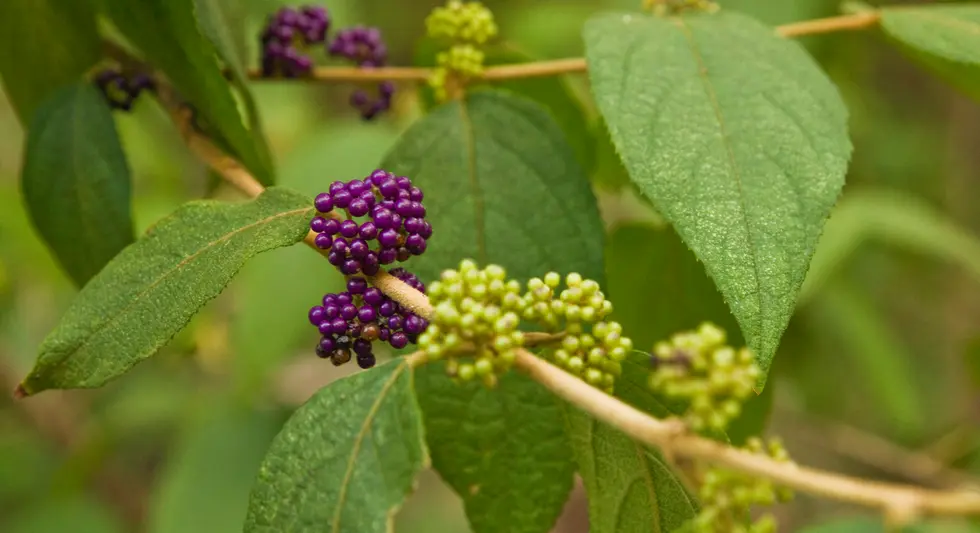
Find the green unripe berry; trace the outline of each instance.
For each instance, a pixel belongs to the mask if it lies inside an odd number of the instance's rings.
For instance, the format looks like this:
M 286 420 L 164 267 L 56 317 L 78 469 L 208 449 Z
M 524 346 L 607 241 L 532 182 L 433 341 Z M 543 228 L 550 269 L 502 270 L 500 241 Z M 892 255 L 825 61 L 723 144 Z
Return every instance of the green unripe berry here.
M 493 364 L 491 359 L 483 357 L 477 360 L 474 365 L 474 369 L 476 374 L 480 376 L 485 376 L 493 372 Z
M 606 353 L 602 348 L 598 347 L 594 347 L 588 351 L 587 359 L 589 364 L 595 366 L 602 365 L 606 359 Z
M 567 321 L 573 322 L 577 322 L 581 320 L 582 316 L 582 308 L 577 305 L 571 304 L 567 304 L 565 308 L 565 317 Z
M 457 376 L 463 381 L 470 381 L 475 377 L 476 371 L 473 365 L 464 363 L 459 365 Z
M 590 323 L 594 322 L 598 317 L 597 313 L 595 309 L 591 307 L 580 307 L 580 317 L 582 321 Z
M 555 350 L 553 355 L 556 363 L 561 367 L 565 368 L 569 366 L 568 365 L 570 359 L 570 355 L 567 351 L 562 349 L 557 349 L 559 350 Z
M 557 288 L 561 281 L 560 275 L 556 272 L 548 272 L 544 277 L 544 282 L 549 288 L 553 289 Z
M 562 347 L 569 352 L 573 352 L 577 351 L 580 347 L 580 342 L 578 337 L 572 336 L 566 336 L 562 341 Z
M 506 272 L 504 268 L 498 265 L 491 264 L 486 267 L 484 271 L 489 280 L 498 281 L 504 282 L 506 276 Z
M 569 287 L 577 287 L 584 281 L 581 275 L 575 272 L 570 272 L 566 277 L 566 285 Z
M 602 372 L 597 369 L 593 368 L 588 368 L 585 373 L 585 378 L 586 382 L 594 386 L 602 384 L 603 375 Z
M 583 361 L 580 357 L 574 356 L 569 358 L 567 369 L 573 373 L 573 374 L 580 375 L 585 365 Z

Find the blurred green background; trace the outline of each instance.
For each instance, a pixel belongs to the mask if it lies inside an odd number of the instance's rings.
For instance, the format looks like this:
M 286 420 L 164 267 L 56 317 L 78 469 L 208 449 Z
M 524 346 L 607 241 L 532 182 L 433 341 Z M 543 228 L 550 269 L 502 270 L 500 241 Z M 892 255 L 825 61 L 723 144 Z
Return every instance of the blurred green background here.
M 822 241 L 797 312 L 783 342 L 767 392 L 749 408 L 761 420 L 771 408 L 766 432 L 783 436 L 797 461 L 863 476 L 937 486 L 957 485 L 980 475 L 980 313 L 980 210 L 975 208 L 980 192 L 980 106 L 913 64 L 875 31 L 805 38 L 803 42 L 838 85 L 849 107 L 855 152 L 842 200 Z M 291 411 L 319 387 L 349 372 L 325 364 L 311 355 L 316 336 L 306 321 L 306 309 L 339 283 L 331 268 L 303 247 L 262 254 L 157 357 L 98 391 L 49 392 L 18 404 L 0 394 L 0 531 L 7 533 L 90 532 L 231 533 L 240 531 L 250 486 L 267 445 Z M 416 93 L 407 85 L 400 89 L 394 111 L 376 123 L 362 124 L 346 104 L 350 86 L 258 81 L 254 89 L 283 184 L 315 195 L 334 179 L 349 179 L 370 172 L 402 131 L 421 113 Z M 24 133 L 6 99 L 0 95 L 0 384 L 11 390 L 33 361 L 37 348 L 75 292 L 30 226 L 20 198 L 18 179 Z M 208 170 L 188 153 L 166 115 L 151 98 L 143 98 L 132 114 L 116 117 L 135 177 L 135 216 L 140 232 L 186 200 L 213 193 Z M 604 140 L 597 148 L 596 187 L 610 232 L 608 261 L 633 272 L 640 286 L 623 291 L 616 306 L 636 309 L 665 295 L 644 291 L 645 264 L 657 264 L 663 249 L 655 216 L 621 184 L 622 173 Z M 508 42 L 540 58 L 581 56 L 580 25 L 594 12 L 612 7 L 634 9 L 639 0 L 488 1 Z M 363 22 L 382 27 L 395 65 L 411 64 L 426 14 L 436 1 L 332 0 L 329 5 L 336 28 Z M 459 500 L 430 472 L 396 518 L 396 532 L 468 532 Z M 744 11 L 773 24 L 834 15 L 838 7 L 834 0 L 721 0 L 722 7 Z M 855 514 L 858 510 L 803 497 L 777 511 L 785 532 Z M 568 533 L 588 531 L 585 496 L 577 489 L 554 531 Z M 238 4 L 245 33 L 257 36 L 265 16 L 282 2 L 250 0 Z M 569 78 L 582 95 L 588 95 L 584 75 Z M 591 121 L 596 113 L 587 97 L 583 103 Z M 215 196 L 235 198 L 235 192 L 218 188 Z M 669 297 L 698 299 L 697 293 Z

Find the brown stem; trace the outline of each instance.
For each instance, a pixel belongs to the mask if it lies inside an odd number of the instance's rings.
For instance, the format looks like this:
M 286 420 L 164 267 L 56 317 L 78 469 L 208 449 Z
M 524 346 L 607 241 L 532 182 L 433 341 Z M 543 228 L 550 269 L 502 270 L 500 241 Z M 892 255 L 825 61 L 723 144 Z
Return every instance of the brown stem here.
M 879 13 L 875 11 L 867 11 L 858 13 L 786 24 L 777 27 L 777 34 L 786 37 L 793 37 L 834 32 L 865 29 L 876 25 L 880 19 Z

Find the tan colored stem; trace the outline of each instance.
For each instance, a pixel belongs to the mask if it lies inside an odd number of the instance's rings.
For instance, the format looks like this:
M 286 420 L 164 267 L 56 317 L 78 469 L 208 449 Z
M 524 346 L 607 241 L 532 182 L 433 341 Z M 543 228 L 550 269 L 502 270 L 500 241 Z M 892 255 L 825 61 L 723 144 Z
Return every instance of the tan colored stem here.
M 601 391 L 526 351 L 521 349 L 516 360 L 516 367 L 560 397 L 642 443 L 661 448 L 666 453 L 705 461 L 771 480 L 789 488 L 832 499 L 878 508 L 891 520 L 909 520 L 923 513 L 966 515 L 980 514 L 980 493 L 962 490 L 952 491 L 934 491 L 911 486 L 870 481 L 776 461 L 767 457 L 746 452 L 691 433 L 682 422 L 676 419 L 659 420 Z M 222 153 L 206 138 L 193 128 L 188 128 L 185 135 L 191 149 L 231 184 L 250 196 L 257 196 L 264 188 L 239 164 Z M 370 278 L 372 283 L 392 298 L 421 316 L 431 318 L 432 307 L 427 297 L 385 272 Z M 424 358 L 417 353 L 410 356 L 409 363 L 414 366 L 422 363 Z M 305 241 L 312 246 L 312 236 Z M 537 341 L 544 340 L 538 333 Z M 181 113 L 173 113 L 178 119 Z
M 309 77 L 286 80 L 282 78 L 264 78 L 259 69 L 249 69 L 248 74 L 250 79 L 272 81 L 311 80 L 324 82 L 397 81 L 425 81 L 432 75 L 432 69 L 416 67 L 394 67 L 372 68 L 342 67 L 315 67 Z M 568 58 L 564 59 L 550 60 L 488 67 L 482 77 L 488 81 L 549 76 L 585 72 L 587 67 L 585 58 Z M 778 26 L 775 32 L 785 37 L 791 37 L 867 28 L 876 24 L 880 18 L 878 12 L 871 11 L 860 13 L 799 22 Z

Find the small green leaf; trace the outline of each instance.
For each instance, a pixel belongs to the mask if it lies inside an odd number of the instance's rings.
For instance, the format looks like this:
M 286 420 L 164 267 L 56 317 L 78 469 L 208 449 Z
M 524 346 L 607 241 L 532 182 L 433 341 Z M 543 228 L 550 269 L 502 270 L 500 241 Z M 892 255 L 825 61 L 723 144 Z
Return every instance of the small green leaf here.
M 36 111 L 28 131 L 22 175 L 22 188 L 32 221 L 61 264 L 78 286 L 82 286 L 95 275 L 120 251 L 134 240 L 131 206 L 130 173 L 110 109 L 99 91 L 91 85 L 83 83 L 60 89 Z
M 775 35 L 772 29 L 744 16 L 723 11 L 717 14 L 665 19 L 637 14 L 602 14 L 588 21 L 584 31 L 590 78 L 597 102 L 631 177 L 699 258 L 725 297 L 763 369 L 767 369 L 794 308 L 796 297 L 824 222 L 841 189 L 852 146 L 847 135 L 847 112 L 834 86 L 799 45 Z
M 101 58 L 101 44 L 94 11 L 88 1 L 59 2 L 52 0 L 3 0 L 0 4 L 0 33 L 4 36 L 5 44 L 0 51 L 0 72 L 5 90 L 23 125 L 30 120 L 38 106 L 59 88 L 76 81 Z
M 415 478 L 426 465 L 421 416 L 412 391 L 412 372 L 405 360 L 400 359 L 371 370 L 341 379 L 324 388 L 297 410 L 274 441 L 262 465 L 250 501 L 244 531 L 248 533 L 269 532 L 383 533 L 389 531 L 392 515 L 412 491 Z
M 137 46 L 154 66 L 161 69 L 173 83 L 178 91 L 193 107 L 200 117 L 202 124 L 219 143 L 230 150 L 265 186 L 274 182 L 271 159 L 260 131 L 253 127 L 251 131 L 247 128 L 229 83 L 224 77 L 215 46 L 203 35 L 196 19 L 195 0 L 145 0 L 135 3 L 125 0 L 102 0 L 107 14 L 127 39 Z M 230 62 L 235 58 L 225 57 Z
M 635 442 L 619 431 L 597 421 L 589 415 L 571 406 L 566 406 L 566 417 L 576 459 L 589 499 L 589 524 L 591 533 L 646 533 L 651 531 L 669 533 L 697 514 L 699 506 L 658 452 Z M 671 416 L 671 411 L 647 389 L 648 361 L 644 355 L 634 353 L 623 363 L 623 373 L 617 380 L 616 395 L 639 409 L 661 418 Z
M 381 166 L 391 171 L 411 177 L 426 193 L 427 217 L 437 229 L 429 250 L 409 267 L 427 282 L 465 258 L 505 265 L 510 276 L 524 280 L 553 270 L 564 272 L 576 271 L 601 283 L 603 231 L 594 196 L 566 140 L 547 111 L 531 101 L 506 93 L 482 91 L 469 94 L 465 100 L 440 105 L 406 132 Z M 436 470 L 463 498 L 471 524 L 477 533 L 497 532 L 532 533 L 548 531 L 560 513 L 571 487 L 573 467 L 559 404 L 546 390 L 526 377 L 514 374 L 501 381 L 500 390 L 490 392 L 453 383 L 438 365 L 419 369 L 419 393 Z M 460 454 L 475 458 L 475 462 L 459 461 Z
M 565 503 L 572 486 L 573 465 L 569 443 L 561 422 L 562 411 L 558 402 L 538 385 L 525 376 L 513 373 L 503 376 L 495 389 L 489 390 L 477 383 L 460 384 L 446 378 L 444 365 L 433 363 L 417 370 L 417 385 L 419 402 L 425 415 L 426 429 L 434 467 L 463 500 L 471 528 L 475 532 L 543 533 L 551 530 Z
M 980 5 L 975 4 L 957 5 L 936 5 L 885 7 L 880 10 L 882 28 L 908 56 L 947 80 L 953 85 L 975 99 L 980 99 L 980 28 Z
M 242 205 L 199 200 L 185 205 L 150 229 L 146 235 L 118 255 L 82 289 L 57 326 L 42 343 L 35 367 L 21 385 L 23 394 L 33 394 L 50 388 L 90 388 L 100 386 L 150 356 L 185 326 L 193 315 L 207 302 L 219 294 L 248 258 L 261 252 L 299 242 L 305 236 L 313 209 L 307 196 L 286 189 L 270 189 L 254 201 Z
M 222 406 L 209 412 L 182 436 L 160 474 L 150 511 L 148 531 L 153 533 L 241 533 L 246 514 L 249 492 L 266 451 L 282 424 L 282 418 L 276 413 L 257 412 L 237 407 Z

